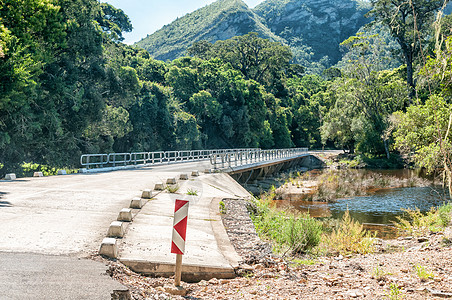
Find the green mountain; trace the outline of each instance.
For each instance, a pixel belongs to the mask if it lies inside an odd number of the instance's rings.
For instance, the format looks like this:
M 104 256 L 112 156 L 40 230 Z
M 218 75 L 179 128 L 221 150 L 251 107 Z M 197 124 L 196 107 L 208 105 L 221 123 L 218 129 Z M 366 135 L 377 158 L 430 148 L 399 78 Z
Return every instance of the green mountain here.
M 333 65 L 341 59 L 339 44 L 351 35 L 355 34 L 358 29 L 369 21 L 363 16 L 369 9 L 369 3 L 355 0 L 269 0 L 265 1 L 252 10 L 241 0 L 219 0 L 211 4 L 186 15 L 169 24 L 138 42 L 134 45 L 145 49 L 155 58 L 161 60 L 171 60 L 184 55 L 187 48 L 197 41 L 204 40 L 212 42 L 246 34 L 250 32 L 257 32 L 260 37 L 281 42 L 291 47 L 295 56 L 295 61 L 306 66 L 317 61 L 322 61 L 322 65 Z
M 186 15 L 176 20 L 138 42 L 134 45 L 146 49 L 155 58 L 161 60 L 172 60 L 184 54 L 187 48 L 195 42 L 202 40 L 206 40 L 212 42 L 219 40 L 225 40 L 235 36 L 243 35 L 252 32 L 257 32 L 260 37 L 276 41 L 284 42 L 281 38 L 273 34 L 266 26 L 262 24 L 261 18 L 254 13 L 242 0 L 220 0 Z

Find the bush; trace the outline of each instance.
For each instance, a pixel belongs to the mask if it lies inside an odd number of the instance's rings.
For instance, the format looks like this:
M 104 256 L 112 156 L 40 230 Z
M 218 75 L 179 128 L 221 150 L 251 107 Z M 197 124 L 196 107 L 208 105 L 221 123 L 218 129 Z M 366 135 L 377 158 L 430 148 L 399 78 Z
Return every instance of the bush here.
M 437 232 L 441 231 L 449 224 L 450 220 L 450 216 L 452 209 L 452 204 L 449 203 L 437 208 L 433 208 L 428 212 L 424 214 L 420 212 L 419 208 L 413 209 L 403 209 L 405 216 L 397 216 L 397 221 L 393 223 L 399 231 L 410 235 L 419 236 L 425 235 L 431 232 Z
M 346 211 L 338 227 L 332 231 L 330 235 L 324 235 L 324 241 L 330 253 L 346 255 L 354 253 L 366 254 L 374 252 L 374 236 L 363 228 L 363 225 L 353 220 L 348 211 Z
M 284 255 L 289 254 L 294 255 L 304 253 L 317 246 L 320 242 L 322 231 L 322 224 L 318 221 L 306 214 L 298 216 L 288 212 L 278 210 L 270 206 L 270 201 L 262 200 L 255 200 L 251 214 L 252 219 L 259 235 L 273 242 L 274 249 L 278 252 Z

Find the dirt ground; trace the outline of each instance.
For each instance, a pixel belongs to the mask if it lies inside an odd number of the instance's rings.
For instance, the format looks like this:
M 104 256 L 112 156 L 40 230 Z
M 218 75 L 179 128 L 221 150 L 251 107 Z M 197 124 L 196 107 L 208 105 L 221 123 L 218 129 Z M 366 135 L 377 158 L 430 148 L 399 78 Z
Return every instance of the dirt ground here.
M 452 230 L 449 226 L 444 232 L 420 238 L 406 237 L 393 240 L 378 240 L 377 252 L 373 254 L 316 258 L 297 265 L 286 261 L 272 254 L 270 245 L 260 240 L 255 231 L 245 206 L 245 202 L 241 200 L 225 200 L 227 213 L 223 217 L 223 222 L 233 245 L 243 260 L 240 268 L 235 271 L 239 275 L 233 279 L 213 279 L 196 283 L 183 283 L 187 293 L 185 297 L 172 295 L 166 292 L 165 285 L 173 285 L 173 278 L 150 278 L 136 274 L 117 262 L 110 261 L 110 275 L 130 288 L 133 299 L 344 299 L 435 299 L 452 298 Z

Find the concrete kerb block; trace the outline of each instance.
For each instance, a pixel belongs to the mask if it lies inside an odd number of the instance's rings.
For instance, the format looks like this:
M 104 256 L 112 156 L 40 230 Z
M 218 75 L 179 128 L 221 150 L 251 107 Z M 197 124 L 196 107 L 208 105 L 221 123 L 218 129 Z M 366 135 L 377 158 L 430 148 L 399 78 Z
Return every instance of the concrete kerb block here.
M 141 209 L 143 207 L 143 203 L 141 198 L 137 197 L 133 198 L 130 204 L 130 208 L 139 209 Z
M 116 221 L 111 222 L 111 223 L 107 233 L 107 237 L 123 237 L 125 233 L 125 224 L 124 222 Z
M 188 175 L 184 173 L 182 174 L 180 174 L 179 179 L 182 180 L 188 180 Z
M 171 178 L 167 178 L 166 183 L 167 184 L 176 184 L 177 182 L 175 177 L 169 177 Z
M 60 175 L 67 175 L 67 174 L 66 170 L 58 170 L 57 174 Z
M 141 197 L 145 199 L 151 199 L 152 197 L 152 191 L 150 189 L 146 189 L 142 191 L 142 195 Z
M 16 174 L 14 173 L 10 173 L 5 175 L 5 180 L 15 180 L 16 178 Z
M 213 169 L 205 169 L 204 172 L 206 174 L 208 174 L 213 173 Z
M 200 176 L 199 175 L 199 171 L 198 170 L 194 170 L 191 172 L 191 176 L 196 177 Z
M 88 172 L 88 169 L 86 168 L 80 168 L 78 171 L 78 173 L 83 173 L 83 174 Z
M 120 212 L 118 216 L 117 221 L 127 222 L 131 222 L 133 217 L 132 216 L 132 210 L 129 208 L 123 208 Z
M 118 246 L 117 242 L 115 238 L 104 238 L 102 242 L 99 250 L 99 254 L 102 255 L 112 258 L 117 258 L 118 256 Z
M 163 182 L 157 182 L 154 187 L 154 190 L 164 190 L 164 187 Z
M 33 175 L 33 177 L 43 177 L 44 176 L 42 172 L 34 172 Z

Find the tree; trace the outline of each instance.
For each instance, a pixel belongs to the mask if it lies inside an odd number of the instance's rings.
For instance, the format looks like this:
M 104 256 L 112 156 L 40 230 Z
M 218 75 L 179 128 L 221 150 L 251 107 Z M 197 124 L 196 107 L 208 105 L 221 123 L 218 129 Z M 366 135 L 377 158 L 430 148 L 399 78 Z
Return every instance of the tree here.
M 279 43 L 260 38 L 257 33 L 249 33 L 242 36 L 237 36 L 224 41 L 217 41 L 212 47 L 205 42 L 196 43 L 190 48 L 188 52 L 193 55 L 202 58 L 219 58 L 224 62 L 230 63 L 233 67 L 241 72 L 246 79 L 252 79 L 262 84 L 267 87 L 270 87 L 274 81 L 279 79 L 282 74 L 289 66 L 292 55 L 290 48 Z
M 410 97 L 413 97 L 415 92 L 415 82 L 413 78 L 414 70 L 414 61 L 420 53 L 422 47 L 425 43 L 427 36 L 426 32 L 430 29 L 435 13 L 442 7 L 444 0 L 371 0 L 373 6 L 372 10 L 367 14 L 374 18 L 374 22 L 380 22 L 389 28 L 392 36 L 394 37 L 399 45 L 406 64 L 407 70 L 406 80 L 411 89 Z
M 405 113 L 400 112 L 396 114 L 397 118 L 396 124 L 397 128 L 394 134 L 397 148 L 419 166 L 425 168 L 429 173 L 442 168 L 445 173 L 445 179 L 450 192 L 452 196 L 452 145 L 451 141 L 452 135 L 451 129 L 452 113 L 452 105 L 439 96 L 433 95 L 422 105 L 417 105 L 409 107 Z
M 335 141 L 336 145 L 353 152 L 355 148 L 363 153 L 374 154 L 386 153 L 387 158 L 389 158 L 389 139 L 387 134 L 385 134 L 389 125 L 389 115 L 398 110 L 402 109 L 405 102 L 408 97 L 408 92 L 405 85 L 400 78 L 400 74 L 397 69 L 393 71 L 372 72 L 362 79 L 350 77 L 336 79 L 329 87 L 335 91 L 336 99 L 334 105 L 326 115 L 322 127 L 322 140 L 324 144 L 328 140 Z
M 122 34 L 124 32 L 131 32 L 133 28 L 129 18 L 121 9 L 118 9 L 111 5 L 107 3 L 100 3 L 100 7 L 99 12 L 95 18 L 95 19 L 99 25 L 109 38 L 116 42 L 124 41 Z

